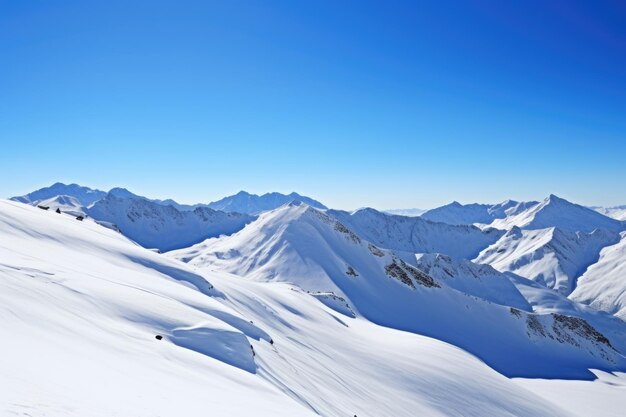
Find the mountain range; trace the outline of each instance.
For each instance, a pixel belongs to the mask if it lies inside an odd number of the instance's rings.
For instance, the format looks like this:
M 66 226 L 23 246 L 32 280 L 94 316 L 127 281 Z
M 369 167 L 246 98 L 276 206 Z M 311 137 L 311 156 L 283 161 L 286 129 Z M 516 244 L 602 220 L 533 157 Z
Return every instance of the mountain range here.
M 351 212 L 329 208 L 305 196 L 273 193 L 257 196 L 242 192 L 209 204 L 183 205 L 171 200 L 152 200 L 118 187 L 107 192 L 57 183 L 50 187 L 0 202 L 0 318 L 6 331 L 5 355 L 0 355 L 0 376 L 10 414 L 47 410 L 52 415 L 65 415 L 68 405 L 83 415 L 187 415 L 209 403 L 217 415 L 413 416 L 418 415 L 582 416 L 572 405 L 571 392 L 582 394 L 594 416 L 615 417 L 626 405 L 623 394 L 626 383 L 626 223 L 552 195 L 539 202 L 506 201 L 499 204 L 451 204 L 411 217 L 365 208 Z M 150 405 L 135 401 L 150 397 Z
M 273 209 L 294 200 L 303 201 L 315 207 L 326 208 L 322 204 L 310 198 L 294 193 L 287 195 L 276 193 L 270 193 L 259 196 L 243 192 L 225 198 L 213 203 L 187 205 L 178 203 L 171 199 L 162 200 L 152 199 L 137 195 L 124 188 L 114 188 L 106 192 L 72 184 L 55 183 L 51 186 L 43 188 L 25 195 L 11 198 L 11 200 L 60 210 L 75 215 L 87 216 L 115 227 L 128 237 L 145 247 L 153 248 L 165 251 L 189 246 L 207 238 L 235 232 L 239 230 L 246 224 L 255 219 L 255 213 Z

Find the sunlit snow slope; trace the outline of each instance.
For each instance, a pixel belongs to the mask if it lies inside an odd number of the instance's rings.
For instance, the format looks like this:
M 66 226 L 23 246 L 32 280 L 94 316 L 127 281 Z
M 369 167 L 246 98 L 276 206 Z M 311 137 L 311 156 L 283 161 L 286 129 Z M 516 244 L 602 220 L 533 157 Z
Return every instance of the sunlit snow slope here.
M 368 417 L 391 416 L 563 416 L 572 415 L 501 375 L 465 351 L 433 339 L 379 326 L 358 315 L 354 318 L 329 301 L 286 283 L 257 282 L 205 268 L 195 272 L 185 265 L 135 245 L 120 234 L 93 223 L 14 202 L 0 201 L 0 326 L 3 336 L 0 360 L 0 415 L 63 416 L 351 416 Z M 405 291 L 404 284 L 387 277 L 390 283 Z
M 619 317 L 626 321 L 626 231 L 620 234 L 621 240 L 616 244 L 605 248 L 601 251 L 599 260 L 586 271 L 579 280 L 579 284 L 577 288 L 571 295 L 572 299 L 589 305 L 600 310 L 606 311 Z
M 588 368 L 620 369 L 626 365 L 621 352 L 626 346 L 622 327 L 606 327 L 611 332 L 604 335 L 588 323 L 586 315 L 575 317 L 556 311 L 546 314 L 535 313 L 517 288 L 509 282 L 509 278 L 491 268 L 465 263 L 448 262 L 444 256 L 432 268 L 434 277 L 411 265 L 411 254 L 386 250 L 368 242 L 329 214 L 305 205 L 291 204 L 262 215 L 235 235 L 215 239 L 169 254 L 197 267 L 227 271 L 260 282 L 281 282 L 292 283 L 312 292 L 333 293 L 343 298 L 356 314 L 384 326 L 426 335 L 454 344 L 476 355 L 497 370 L 509 376 L 562 377 L 591 377 Z M 450 283 L 443 273 L 447 269 L 450 273 Z

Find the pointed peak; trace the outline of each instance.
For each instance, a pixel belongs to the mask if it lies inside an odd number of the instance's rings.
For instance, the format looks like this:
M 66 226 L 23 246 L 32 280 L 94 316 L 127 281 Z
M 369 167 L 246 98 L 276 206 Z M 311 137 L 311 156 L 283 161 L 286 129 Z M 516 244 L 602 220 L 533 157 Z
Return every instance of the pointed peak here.
M 548 203 L 566 203 L 571 204 L 570 202 L 562 198 L 557 196 L 554 194 L 550 194 L 546 199 L 545 201 Z

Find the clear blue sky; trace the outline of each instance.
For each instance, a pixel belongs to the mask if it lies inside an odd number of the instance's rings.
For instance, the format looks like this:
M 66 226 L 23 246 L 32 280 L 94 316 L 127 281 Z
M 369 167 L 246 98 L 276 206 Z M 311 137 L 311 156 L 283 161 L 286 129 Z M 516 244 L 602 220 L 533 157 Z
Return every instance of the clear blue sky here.
M 148 197 L 172 197 L 183 202 L 206 202 L 243 189 L 253 192 L 297 191 L 339 208 L 372 207 L 433 207 L 453 200 L 495 202 L 508 198 L 536 200 L 553 193 L 583 204 L 626 205 L 626 4 L 619 1 L 293 1 L 84 1 L 0 0 L 0 195 L 21 194 L 56 181 L 75 182 L 103 189 L 121 185 Z

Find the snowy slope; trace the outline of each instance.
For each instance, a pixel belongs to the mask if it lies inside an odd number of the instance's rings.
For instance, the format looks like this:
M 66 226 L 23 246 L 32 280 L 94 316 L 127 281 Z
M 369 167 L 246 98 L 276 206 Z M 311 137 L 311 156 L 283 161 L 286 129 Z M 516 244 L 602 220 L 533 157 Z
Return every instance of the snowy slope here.
M 508 306 L 532 312 L 532 307 L 507 276 L 505 276 L 488 265 L 479 265 L 467 260 L 457 260 L 442 254 L 418 254 L 416 267 L 425 273 L 450 287 L 460 291 L 501 305 Z
M 619 239 L 619 233 L 599 229 L 589 233 L 563 231 L 554 227 L 545 229 L 531 230 L 522 230 L 515 226 L 510 230 L 495 243 L 486 249 L 476 258 L 476 262 L 483 264 L 488 264 L 500 271 L 509 271 L 538 282 L 565 295 L 570 294 L 575 288 L 578 277 L 592 264 L 598 260 L 600 251 L 604 247 L 616 243 Z
M 201 415 L 209 403 L 213 413 L 224 415 L 250 415 L 261 410 L 277 415 L 307 415 L 306 410 L 257 377 L 248 334 L 265 334 L 255 326 L 243 327 L 236 323 L 249 323 L 210 295 L 215 291 L 209 282 L 180 265 L 133 244 L 119 234 L 88 221 L 78 222 L 74 218 L 0 200 L 0 324 L 5 336 L 0 361 L 0 415 L 95 416 L 127 415 L 140 416 L 169 415 Z M 164 340 L 155 340 L 156 334 L 163 335 Z M 245 395 L 246 402 L 236 400 Z
M 67 185 L 62 183 L 56 183 L 51 186 L 43 188 L 22 196 L 12 197 L 11 200 L 18 201 L 23 203 L 35 205 L 45 200 L 51 199 L 58 196 L 66 196 L 74 198 L 82 206 L 87 206 L 102 198 L 106 195 L 106 192 L 81 186 L 77 184 L 71 184 Z
M 462 350 L 436 340 L 379 326 L 360 317 L 350 318 L 331 309 L 315 297 L 289 285 L 255 282 L 215 271 L 192 271 L 185 265 L 134 245 L 121 235 L 87 220 L 79 222 L 70 217 L 0 200 L 0 322 L 5 335 L 0 363 L 0 414 L 5 415 L 87 416 L 223 416 L 401 416 L 499 416 L 532 417 L 540 415 L 563 416 L 572 415 L 502 376 Z M 212 277 L 210 284 L 202 274 Z
M 83 204 L 75 197 L 70 196 L 66 195 L 59 195 L 45 200 L 38 201 L 36 204 L 43 207 L 49 207 L 50 210 L 54 211 L 59 210 L 65 213 L 68 213 L 76 216 L 85 214 L 85 208 Z
M 584 273 L 579 280 L 578 287 L 569 297 L 573 300 L 587 304 L 597 309 L 602 310 L 615 315 L 626 321 L 626 232 L 622 232 L 620 241 L 614 245 L 605 248 L 601 251 L 599 260 Z
M 230 234 L 239 230 L 247 223 L 253 220 L 252 216 L 236 213 L 227 213 L 203 207 L 197 208 L 192 211 L 180 211 L 172 206 L 165 206 L 143 198 L 130 197 L 117 191 L 113 191 L 86 210 L 89 215 L 95 219 L 115 224 L 124 235 L 147 248 L 157 248 L 163 251 L 189 246 L 210 237 L 225 234 Z
M 522 229 L 527 229 L 532 230 L 556 227 L 564 231 L 573 232 L 579 231 L 588 233 L 599 228 L 614 231 L 620 231 L 624 229 L 624 224 L 614 219 L 605 216 L 593 210 L 570 202 L 554 195 L 551 195 L 540 203 L 516 214 L 500 219 L 496 219 L 489 225 L 501 229 L 508 230 L 516 226 Z
M 447 205 L 426 211 L 421 216 L 426 219 L 437 222 L 441 222 L 456 225 L 470 225 L 476 223 L 485 224 L 489 224 L 496 219 L 501 219 L 518 213 L 538 204 L 538 202 L 519 202 L 511 200 L 507 200 L 501 203 L 493 205 L 489 204 L 475 204 L 477 203 L 463 205 L 455 201 Z
M 211 240 L 169 254 L 201 269 L 227 271 L 258 282 L 285 282 L 294 284 L 311 292 L 334 293 L 344 299 L 357 316 L 384 326 L 430 336 L 453 344 L 476 355 L 495 369 L 509 376 L 560 377 L 590 377 L 587 368 L 618 369 L 626 365 L 619 349 L 626 346 L 622 336 L 610 334 L 608 339 L 590 326 L 584 318 L 575 318 L 559 313 L 542 314 L 534 313 L 514 286 L 497 280 L 508 280 L 489 268 L 491 276 L 478 279 L 464 266 L 464 275 L 455 275 L 451 283 L 434 278 L 403 261 L 406 255 L 383 250 L 362 238 L 331 216 L 305 205 L 289 205 L 262 215 L 235 235 Z M 514 303 L 515 308 L 497 303 Z M 491 280 L 498 286 L 489 290 Z M 617 337 L 616 347 L 610 343 Z M 525 304 L 528 311 L 520 311 Z
M 381 247 L 396 250 L 414 253 L 444 253 L 453 257 L 471 259 L 477 256 L 479 252 L 499 239 L 505 232 L 493 229 L 481 230 L 473 226 L 458 226 L 432 222 L 419 217 L 412 217 L 389 215 L 370 208 L 365 208 L 352 213 L 336 210 L 329 210 L 328 214 L 336 218 L 365 239 Z
M 613 373 L 594 371 L 597 379 L 593 381 L 526 379 L 516 379 L 516 383 L 542 397 L 559 405 L 574 417 L 602 416 L 607 417 L 622 417 L 626 408 L 626 396 L 624 392 L 626 388 L 626 373 L 619 372 Z
M 300 201 L 313 207 L 324 209 L 327 208 L 323 204 L 311 198 L 293 192 L 287 195 L 274 192 L 261 195 L 251 194 L 241 190 L 239 193 L 208 204 L 210 208 L 222 211 L 244 213 L 255 215 L 265 211 L 272 210 L 292 201 Z

